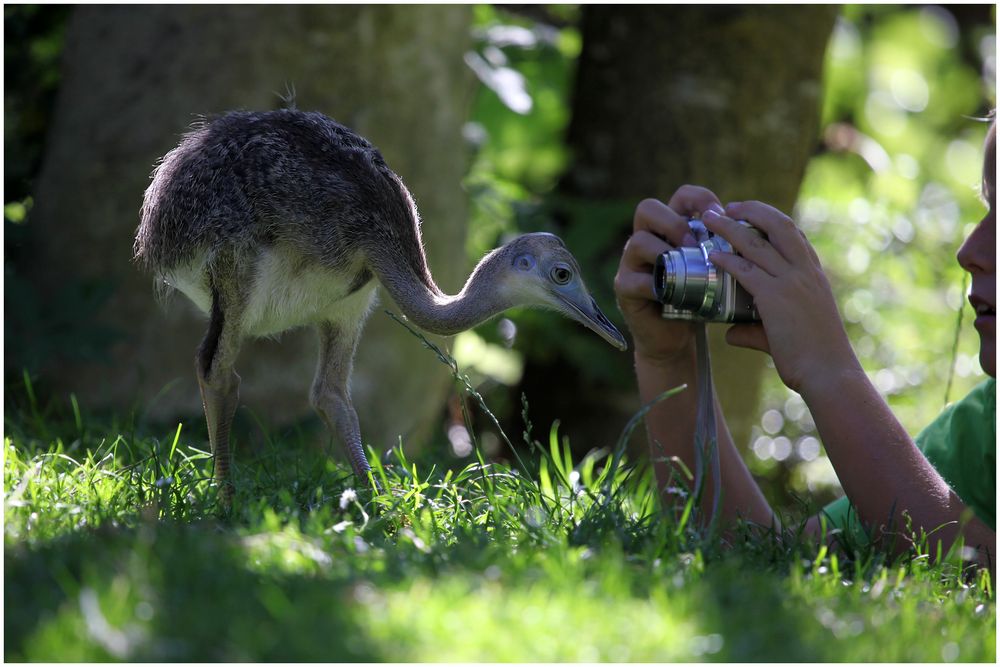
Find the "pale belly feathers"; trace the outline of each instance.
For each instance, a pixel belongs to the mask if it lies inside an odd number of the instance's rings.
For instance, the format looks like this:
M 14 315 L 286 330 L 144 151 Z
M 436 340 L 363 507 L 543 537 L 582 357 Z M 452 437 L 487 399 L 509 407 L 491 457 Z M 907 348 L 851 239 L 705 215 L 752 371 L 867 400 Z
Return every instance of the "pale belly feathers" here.
M 357 328 L 363 325 L 375 303 L 376 280 L 372 280 L 351 294 L 350 289 L 355 278 L 364 268 L 360 260 L 343 272 L 335 272 L 316 264 L 303 266 L 300 259 L 287 249 L 271 248 L 262 251 L 255 261 L 253 272 L 253 283 L 240 320 L 240 330 L 243 335 L 257 337 L 274 335 L 296 327 L 323 322 L 333 322 L 348 328 Z M 166 283 L 184 294 L 201 310 L 207 314 L 211 308 L 211 296 L 205 271 L 205 256 L 200 256 L 190 263 L 167 272 L 163 277 Z

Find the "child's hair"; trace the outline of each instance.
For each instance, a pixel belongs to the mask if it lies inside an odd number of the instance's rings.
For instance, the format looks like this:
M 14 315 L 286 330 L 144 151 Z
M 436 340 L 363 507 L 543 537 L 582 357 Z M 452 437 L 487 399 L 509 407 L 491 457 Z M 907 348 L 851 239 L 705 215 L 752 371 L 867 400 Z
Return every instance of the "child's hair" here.
M 996 179 L 996 109 L 993 109 L 988 116 L 990 123 L 985 143 L 983 172 L 984 184 L 984 189 L 987 181 L 995 187 Z M 984 198 L 988 194 L 984 191 Z

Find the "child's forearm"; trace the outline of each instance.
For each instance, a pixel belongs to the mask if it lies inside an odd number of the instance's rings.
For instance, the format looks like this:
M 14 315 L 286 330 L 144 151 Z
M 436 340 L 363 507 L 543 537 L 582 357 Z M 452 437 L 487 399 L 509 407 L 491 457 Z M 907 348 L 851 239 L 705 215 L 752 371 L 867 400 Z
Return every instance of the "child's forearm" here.
M 812 378 L 801 386 L 801 394 L 809 407 L 830 459 L 845 491 L 863 522 L 875 528 L 876 539 L 891 521 L 894 533 L 906 538 L 903 511 L 907 512 L 916 530 L 922 528 L 928 533 L 934 531 L 932 542 L 942 540 L 946 549 L 958 537 L 960 520 L 967 508 L 919 450 L 870 381 L 860 365 L 855 365 L 832 377 Z M 985 549 L 991 561 L 995 548 L 995 532 L 974 517 L 963 530 L 967 545 Z M 907 539 L 897 540 L 897 551 L 908 547 Z
M 650 448 L 650 456 L 661 492 L 667 485 L 672 473 L 677 474 L 667 459 L 677 457 L 692 471 L 694 464 L 693 443 L 697 405 L 697 383 L 693 345 L 689 352 L 682 352 L 677 359 L 670 361 L 652 361 L 644 358 L 638 350 L 635 355 L 635 369 L 640 399 L 644 405 L 664 392 L 685 384 L 686 389 L 655 405 L 646 415 L 645 421 Z
M 698 386 L 694 348 L 689 350 L 670 361 L 649 361 L 637 352 L 635 358 L 635 366 L 641 400 L 646 403 L 669 389 L 686 384 L 687 389 L 663 401 L 651 409 L 645 419 L 650 446 L 650 453 L 662 498 L 672 472 L 679 475 L 669 462 L 670 457 L 678 457 L 690 471 L 694 471 L 694 440 L 698 398 Z M 774 514 L 735 447 L 717 399 L 715 405 L 722 485 L 722 518 L 728 520 L 739 517 L 764 525 L 771 525 L 775 520 Z M 703 511 L 709 511 L 713 492 L 712 476 L 706 475 L 702 506 Z

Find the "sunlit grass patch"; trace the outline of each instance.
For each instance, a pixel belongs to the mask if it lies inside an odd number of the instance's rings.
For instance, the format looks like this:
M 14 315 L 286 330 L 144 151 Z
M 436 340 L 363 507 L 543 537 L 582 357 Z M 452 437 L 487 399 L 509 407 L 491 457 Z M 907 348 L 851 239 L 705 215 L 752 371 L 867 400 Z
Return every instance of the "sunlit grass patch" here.
M 47 539 L 89 526 L 118 525 L 119 521 L 135 517 L 137 511 L 159 517 L 174 514 L 178 519 L 187 517 L 210 502 L 211 484 L 207 466 L 211 455 L 190 446 L 177 451 L 176 439 L 168 454 L 154 441 L 145 440 L 131 444 L 119 436 L 106 445 L 102 443 L 95 451 L 78 447 L 68 448 L 58 439 L 48 450 L 34 455 L 18 447 L 10 437 L 4 440 L 5 538 L 30 541 Z M 161 512 L 161 507 L 170 508 L 169 512 Z
M 290 447 L 261 457 L 273 476 L 239 467 L 237 509 L 231 517 L 219 517 L 205 482 L 210 463 L 178 445 L 173 468 L 156 463 L 151 450 L 174 445 L 139 438 L 114 466 L 101 455 L 64 458 L 57 442 L 47 451 L 12 439 L 6 445 L 6 658 L 30 660 L 506 660 L 513 661 L 994 660 L 995 610 L 987 576 L 962 577 L 957 559 L 930 566 L 924 558 L 896 562 L 874 553 L 845 558 L 784 535 L 785 542 L 760 534 L 724 552 L 716 539 L 678 528 L 649 505 L 649 479 L 621 461 L 613 473 L 607 454 L 574 463 L 551 438 L 545 460 L 548 482 L 498 463 L 442 471 L 410 461 L 397 451 L 375 465 L 386 492 L 377 496 L 357 487 L 342 467 Z M 170 487 L 156 487 L 157 467 L 176 476 Z M 610 475 L 616 478 L 610 498 L 603 493 Z
M 829 559 L 765 564 L 738 552 L 706 561 L 697 553 L 664 553 L 653 562 L 612 542 L 599 546 L 507 544 L 465 536 L 448 545 L 423 543 L 403 528 L 395 540 L 380 534 L 319 533 L 296 525 L 283 510 L 284 525 L 273 533 L 258 525 L 224 529 L 208 521 L 193 525 L 153 522 L 131 529 L 72 535 L 26 553 L 8 550 L 7 593 L 7 635 L 7 659 L 50 660 L 225 660 L 558 661 L 589 660 L 651 661 L 690 660 L 770 661 L 993 660 L 995 605 L 976 585 L 956 586 L 933 571 L 913 572 L 904 567 L 880 568 L 865 580 L 853 581 L 832 573 Z
M 671 607 L 665 587 L 648 598 L 634 598 L 628 589 L 610 589 L 596 582 L 580 582 L 578 586 L 554 587 L 547 581 L 505 581 L 496 569 L 480 577 L 455 577 L 442 581 L 422 577 L 404 589 L 372 594 L 370 613 L 375 637 L 385 643 L 389 660 L 442 661 L 523 661 L 527 659 L 542 661 L 660 661 L 692 658 L 692 642 L 700 634 L 686 603 Z

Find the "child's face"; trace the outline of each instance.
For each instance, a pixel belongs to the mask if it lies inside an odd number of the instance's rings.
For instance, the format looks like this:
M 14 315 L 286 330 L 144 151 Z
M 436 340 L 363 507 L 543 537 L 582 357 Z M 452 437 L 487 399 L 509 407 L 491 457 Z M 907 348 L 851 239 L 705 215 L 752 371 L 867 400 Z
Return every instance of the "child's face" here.
M 976 313 L 975 326 L 981 338 L 980 362 L 985 372 L 996 378 L 996 232 L 995 228 L 996 162 L 996 139 L 994 122 L 987 136 L 983 175 L 983 195 L 989 210 L 958 251 L 957 258 L 960 265 L 971 274 L 971 286 L 969 300 Z

